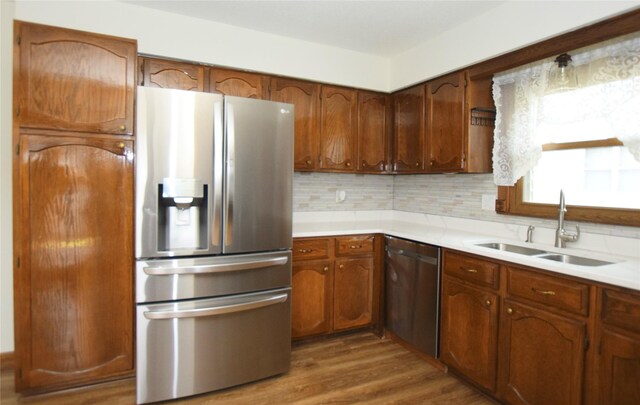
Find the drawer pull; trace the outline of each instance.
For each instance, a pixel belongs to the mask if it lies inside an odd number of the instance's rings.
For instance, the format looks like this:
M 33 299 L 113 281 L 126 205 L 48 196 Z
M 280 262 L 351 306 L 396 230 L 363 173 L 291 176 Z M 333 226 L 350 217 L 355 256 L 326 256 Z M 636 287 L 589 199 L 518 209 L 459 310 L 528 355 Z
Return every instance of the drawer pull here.
M 342 265 L 341 263 L 339 266 L 340 269 L 343 269 L 344 267 L 343 263 Z
M 329 268 L 328 266 L 325 266 L 323 269 L 324 272 L 328 272 Z
M 538 294 L 548 296 L 555 296 L 556 294 L 556 292 L 551 290 L 542 290 L 534 288 L 532 288 L 532 291 Z
M 490 300 L 486 300 L 485 302 L 486 306 L 490 306 L 491 305 L 491 301 Z
M 313 251 L 313 249 L 298 249 L 298 252 L 301 253 L 309 253 Z
M 513 313 L 513 309 L 512 308 L 508 308 L 507 311 L 508 314 L 512 314 Z
M 473 268 L 469 268 L 471 269 L 465 269 L 466 272 L 473 273 L 478 273 L 478 270 Z
M 358 249 L 362 248 L 362 245 L 350 245 L 350 249 Z

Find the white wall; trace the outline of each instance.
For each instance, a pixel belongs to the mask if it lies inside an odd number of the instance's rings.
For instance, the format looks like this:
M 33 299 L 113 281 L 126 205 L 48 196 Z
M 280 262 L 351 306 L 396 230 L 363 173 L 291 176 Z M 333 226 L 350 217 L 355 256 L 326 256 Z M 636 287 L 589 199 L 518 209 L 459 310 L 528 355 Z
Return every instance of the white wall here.
M 405 52 L 392 58 L 391 65 L 390 88 L 395 90 L 447 73 L 540 41 L 613 16 L 640 6 L 640 1 L 509 1 Z
M 13 311 L 12 232 L 12 127 L 12 72 L 13 24 L 14 2 L 2 0 L 0 4 L 0 232 L 0 352 L 13 351 L 14 346 L 13 325 Z

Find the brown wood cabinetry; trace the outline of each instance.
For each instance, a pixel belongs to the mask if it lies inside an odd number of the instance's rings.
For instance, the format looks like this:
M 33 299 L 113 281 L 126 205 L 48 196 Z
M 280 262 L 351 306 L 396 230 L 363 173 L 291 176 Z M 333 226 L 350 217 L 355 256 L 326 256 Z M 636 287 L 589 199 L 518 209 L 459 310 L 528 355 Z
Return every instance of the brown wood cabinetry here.
M 16 31 L 14 103 L 17 107 L 13 137 L 16 153 L 14 157 L 14 297 L 16 390 L 21 391 L 44 391 L 87 384 L 130 375 L 134 372 L 133 333 L 133 142 L 130 136 L 133 132 L 136 49 L 135 41 L 27 23 L 16 22 Z
M 419 85 L 393 94 L 394 104 L 394 152 L 393 159 L 394 171 L 399 173 L 404 172 L 414 173 L 423 171 L 424 167 L 424 148 L 425 142 L 424 138 L 425 112 L 425 96 L 424 85 Z
M 389 162 L 391 150 L 392 120 L 391 106 L 390 102 L 391 98 L 388 94 L 360 91 L 358 91 L 358 132 L 357 141 L 358 145 L 357 158 L 357 171 L 367 173 L 383 173 L 391 169 L 389 166 Z
M 131 135 L 133 131 L 133 109 L 135 86 L 136 41 L 29 23 L 15 22 L 15 43 L 20 52 L 16 52 L 14 83 L 16 98 L 14 104 L 17 119 L 22 127 L 96 133 L 106 133 Z
M 428 152 L 427 161 L 427 171 L 436 172 L 455 172 L 464 170 L 466 157 L 464 148 L 465 138 L 465 93 L 466 81 L 464 72 L 459 72 L 428 82 L 426 86 L 426 99 L 427 103 L 426 116 L 426 143 Z
M 294 171 L 307 171 L 316 169 L 319 165 L 319 126 L 318 122 L 320 98 L 320 84 L 283 78 L 272 77 L 270 82 L 269 91 L 271 100 L 293 104 L 295 108 L 294 147 Z
M 357 135 L 357 90 L 323 85 L 321 89 L 321 118 L 320 141 L 320 168 L 326 170 L 355 171 L 356 167 Z
M 497 294 L 488 290 L 479 289 L 460 282 L 451 277 L 445 276 L 442 283 L 441 316 L 441 360 L 472 380 L 491 391 L 495 391 L 497 370 L 498 316 L 499 301 Z
M 266 88 L 265 81 L 267 80 L 264 76 L 259 74 L 234 70 L 215 68 L 210 68 L 209 91 L 226 95 L 249 98 L 261 99 L 266 98 L 265 90 Z
M 502 398 L 513 404 L 581 404 L 583 374 L 586 345 L 586 322 L 576 320 L 533 308 L 510 300 L 505 300 L 502 313 L 499 355 L 499 391 Z
M 206 88 L 205 79 L 205 73 L 206 67 L 202 65 L 146 57 L 142 59 L 140 68 L 142 78 L 141 85 L 149 87 L 158 87 L 163 88 L 196 91 L 204 92 Z
M 311 238 L 295 238 L 293 245 L 292 316 L 292 335 L 293 339 L 370 326 L 377 326 L 380 307 L 381 259 L 374 254 L 381 251 L 382 239 L 373 235 L 354 235 L 350 236 Z

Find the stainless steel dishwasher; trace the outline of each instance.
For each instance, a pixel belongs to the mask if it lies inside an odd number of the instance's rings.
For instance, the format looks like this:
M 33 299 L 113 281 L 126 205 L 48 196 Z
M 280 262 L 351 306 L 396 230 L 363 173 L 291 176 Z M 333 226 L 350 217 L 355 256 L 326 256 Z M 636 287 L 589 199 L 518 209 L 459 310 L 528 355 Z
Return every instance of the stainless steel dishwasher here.
M 439 307 L 440 285 L 440 247 L 414 242 L 409 240 L 386 236 L 385 283 L 386 308 L 385 327 L 395 335 L 422 352 L 436 358 L 439 356 Z

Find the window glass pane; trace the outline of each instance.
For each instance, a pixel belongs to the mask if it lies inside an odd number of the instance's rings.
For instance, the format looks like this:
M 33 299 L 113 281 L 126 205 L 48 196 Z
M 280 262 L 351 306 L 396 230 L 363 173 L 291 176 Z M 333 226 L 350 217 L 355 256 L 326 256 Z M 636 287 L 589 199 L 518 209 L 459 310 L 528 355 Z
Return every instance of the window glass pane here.
M 604 147 L 596 148 L 549 151 L 544 152 L 538 164 L 524 179 L 523 202 L 558 204 L 559 190 L 563 188 L 566 198 L 567 204 L 574 205 L 621 208 L 640 208 L 640 163 L 633 158 L 625 147 Z

